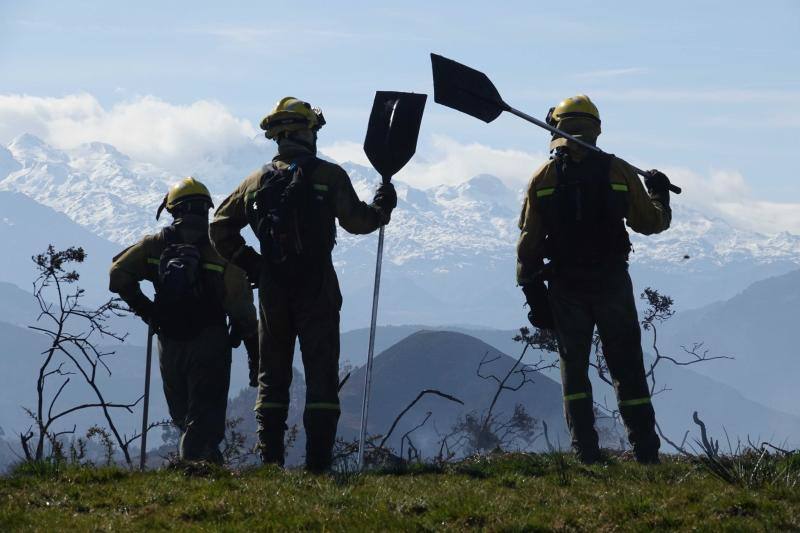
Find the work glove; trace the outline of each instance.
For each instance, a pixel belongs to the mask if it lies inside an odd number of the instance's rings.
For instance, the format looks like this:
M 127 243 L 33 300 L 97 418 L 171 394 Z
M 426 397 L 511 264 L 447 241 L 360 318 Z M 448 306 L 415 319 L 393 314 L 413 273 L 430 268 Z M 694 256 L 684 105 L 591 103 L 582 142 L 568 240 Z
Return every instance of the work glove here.
M 262 256 L 250 246 L 244 246 L 236 255 L 233 262 L 238 266 L 244 270 L 250 283 L 254 288 L 258 288 L 262 264 Z
M 669 186 L 670 188 L 670 180 L 665 174 L 657 170 L 654 169 L 646 172 L 644 179 L 645 185 L 652 199 L 659 201 L 666 207 L 669 207 L 670 199 Z
M 259 362 L 260 360 L 259 349 L 259 338 L 257 334 L 255 334 L 243 340 L 247 354 L 249 374 L 249 385 L 252 387 L 258 387 Z
M 553 329 L 555 326 L 549 302 L 547 288 L 543 280 L 523 285 L 522 289 L 529 307 L 528 319 L 532 326 L 541 329 Z
M 387 224 L 390 220 L 392 211 L 397 205 L 397 195 L 393 184 L 391 182 L 387 183 L 383 183 L 377 190 L 373 200 L 373 205 L 379 208 L 382 218 L 382 224 Z

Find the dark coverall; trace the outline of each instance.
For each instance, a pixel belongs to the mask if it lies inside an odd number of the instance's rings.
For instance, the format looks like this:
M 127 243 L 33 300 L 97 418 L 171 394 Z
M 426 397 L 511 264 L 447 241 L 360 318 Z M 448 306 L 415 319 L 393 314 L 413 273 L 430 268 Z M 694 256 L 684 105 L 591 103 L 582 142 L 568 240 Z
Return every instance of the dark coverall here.
M 379 207 L 364 202 L 359 199 L 346 172 L 337 165 L 317 158 L 307 176 L 316 194 L 316 207 L 321 210 L 321 233 L 328 236 L 324 256 L 299 284 L 288 282 L 283 274 L 272 271 L 263 261 L 259 279 L 260 333 L 260 366 L 258 395 L 255 409 L 258 422 L 261 452 L 263 461 L 282 464 L 295 341 L 299 337 L 307 390 L 303 421 L 306 433 L 306 464 L 310 469 L 322 470 L 329 467 L 340 411 L 338 394 L 339 338 L 339 322 L 342 299 L 331 256 L 335 241 L 335 218 L 348 233 L 366 234 L 376 230 L 386 220 Z M 210 226 L 211 241 L 220 254 L 234 262 L 246 254 L 252 257 L 254 253 L 240 234 L 241 229 L 252 222 L 256 192 L 261 186 L 265 168 L 252 172 L 219 207 Z M 284 140 L 272 164 L 284 167 L 299 159 L 306 159 L 313 154 L 305 147 Z
M 658 233 L 668 228 L 671 220 L 671 211 L 655 198 L 651 198 L 631 167 L 621 159 L 604 160 L 564 139 L 557 139 L 552 147 L 563 146 L 574 165 L 591 180 L 599 180 L 607 192 L 599 195 L 605 214 L 599 215 L 594 224 L 579 226 L 591 234 L 579 235 L 566 230 L 561 215 L 565 204 L 558 199 L 564 189 L 559 189 L 560 180 L 568 179 L 557 171 L 557 161 L 552 159 L 534 173 L 524 200 L 519 226 L 517 278 L 520 285 L 536 283 L 545 258 L 549 259 L 549 302 L 558 338 L 566 420 L 571 433 L 573 447 L 581 458 L 589 461 L 596 460 L 599 453 L 590 380 L 588 375 L 594 328 L 598 330 L 604 354 L 616 391 L 620 411 L 637 458 L 644 461 L 655 460 L 660 443 L 655 430 L 655 417 L 644 369 L 640 329 L 627 262 L 630 245 L 623 221 L 634 231 L 644 234 Z
M 182 434 L 179 449 L 180 457 L 187 460 L 204 460 L 222 462 L 219 446 L 224 437 L 226 412 L 231 368 L 231 346 L 225 320 L 226 313 L 244 338 L 255 335 L 257 331 L 257 320 L 252 293 L 244 271 L 220 257 L 209 243 L 207 217 L 190 215 L 175 221 L 173 226 L 177 228 L 180 242 L 195 244 L 200 250 L 202 261 L 201 267 L 204 287 L 219 305 L 222 312 L 190 338 L 171 338 L 162 332 L 158 334 L 159 361 L 164 391 L 171 418 Z M 159 259 L 166 243 L 161 233 L 157 233 L 128 248 L 114 258 L 110 273 L 110 291 L 117 293 L 141 317 L 151 316 L 153 303 L 141 292 L 139 283 L 144 280 L 156 282 L 158 274 Z

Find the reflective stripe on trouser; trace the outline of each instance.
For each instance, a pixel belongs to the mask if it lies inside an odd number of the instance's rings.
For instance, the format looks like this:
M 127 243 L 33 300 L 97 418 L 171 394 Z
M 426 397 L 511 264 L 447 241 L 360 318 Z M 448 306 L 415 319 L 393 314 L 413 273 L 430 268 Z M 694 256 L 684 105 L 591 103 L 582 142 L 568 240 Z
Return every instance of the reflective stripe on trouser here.
M 159 362 L 165 396 L 171 417 L 182 433 L 179 449 L 180 457 L 189 460 L 207 460 L 217 462 L 222 461 L 218 446 L 224 437 L 226 411 L 230 377 L 231 353 L 227 330 L 223 325 L 203 329 L 195 338 L 188 340 L 175 340 L 158 336 Z
M 657 450 L 660 444 L 655 431 L 655 415 L 649 399 L 649 390 L 645 375 L 641 345 L 641 336 L 630 278 L 625 268 L 614 267 L 601 270 L 577 270 L 553 279 L 550 284 L 550 301 L 558 333 L 562 380 L 565 398 L 592 390 L 588 375 L 593 333 L 596 324 L 602 343 L 603 351 L 619 402 L 620 410 L 631 444 L 636 448 Z M 594 428 L 594 415 L 592 401 L 565 401 L 565 413 L 575 447 L 596 446 L 597 434 Z
M 260 330 L 261 354 L 258 399 L 256 407 L 260 438 L 264 444 L 277 439 L 278 433 L 282 442 L 289 410 L 293 358 L 296 338 L 299 338 L 306 384 L 306 407 L 303 419 L 306 435 L 306 460 L 326 466 L 330 461 L 339 415 L 338 382 L 339 344 L 339 313 L 341 298 L 333 267 L 329 266 L 300 290 L 264 280 L 260 293 Z

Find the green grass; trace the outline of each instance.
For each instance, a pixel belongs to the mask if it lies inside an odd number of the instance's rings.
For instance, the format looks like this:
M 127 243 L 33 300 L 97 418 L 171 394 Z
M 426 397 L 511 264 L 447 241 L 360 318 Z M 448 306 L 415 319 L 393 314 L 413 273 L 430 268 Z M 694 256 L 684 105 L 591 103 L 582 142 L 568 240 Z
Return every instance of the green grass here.
M 774 481 L 755 489 L 723 482 L 702 468 L 674 458 L 657 467 L 645 467 L 613 457 L 604 465 L 583 467 L 567 456 L 553 454 L 539 455 L 511 454 L 473 459 L 442 467 L 422 466 L 382 473 L 315 476 L 302 472 L 263 468 L 234 472 L 212 468 L 160 470 L 141 474 L 110 468 L 67 467 L 43 468 L 22 467 L 9 477 L 0 479 L 0 531 L 32 530 L 65 531 L 97 530 L 102 531 L 179 529 L 188 530 L 317 530 L 336 531 L 395 530 L 454 530 L 475 529 L 521 531 L 557 530 L 600 531 L 650 531 L 654 529 L 745 530 L 800 530 L 800 486 Z

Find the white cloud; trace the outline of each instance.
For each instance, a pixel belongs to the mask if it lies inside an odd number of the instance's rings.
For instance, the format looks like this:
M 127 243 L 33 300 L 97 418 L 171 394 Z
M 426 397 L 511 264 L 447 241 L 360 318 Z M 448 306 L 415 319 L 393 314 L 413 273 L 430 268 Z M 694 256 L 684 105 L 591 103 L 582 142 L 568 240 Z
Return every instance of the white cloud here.
M 685 168 L 675 167 L 666 167 L 662 169 L 672 181 L 683 188 L 683 195 L 673 197 L 674 202 L 684 202 L 719 216 L 739 227 L 770 234 L 786 231 L 800 235 L 800 202 L 771 202 L 762 200 L 756 197 L 742 174 L 731 170 L 711 170 L 704 175 Z
M 491 174 L 497 176 L 512 188 L 517 189 L 525 185 L 535 169 L 548 159 L 545 153 L 530 153 L 522 151 L 496 148 L 477 143 L 463 144 L 443 135 L 432 135 L 428 141 L 421 140 L 416 155 L 398 175 L 398 179 L 418 188 L 428 188 L 443 184 L 452 185 L 461 183 L 479 174 Z M 361 144 L 347 140 L 320 146 L 320 152 L 340 162 L 348 161 L 369 166 L 369 161 L 364 152 Z
M 773 234 L 787 231 L 794 234 L 800 234 L 800 203 L 781 203 L 752 200 L 747 202 L 727 203 L 719 203 L 715 206 L 725 219 L 734 221 L 738 225 L 767 234 Z
M 118 103 L 109 108 L 103 107 L 96 98 L 88 94 L 78 94 L 57 98 L 47 98 L 24 95 L 0 95 L 0 142 L 5 144 L 21 133 L 31 133 L 60 148 L 70 148 L 85 142 L 99 141 L 111 144 L 134 159 L 151 163 L 179 174 L 187 173 L 198 167 L 198 163 L 224 158 L 226 154 L 248 147 L 257 131 L 249 121 L 234 116 L 219 102 L 202 100 L 186 105 L 174 105 L 152 96 L 139 97 Z
M 534 170 L 548 159 L 547 153 L 534 153 L 517 150 L 495 148 L 477 143 L 463 144 L 443 135 L 434 135 L 418 151 L 418 155 L 399 173 L 399 179 L 417 187 L 426 188 L 441 184 L 459 184 L 479 174 L 491 174 L 497 176 L 509 186 L 517 189 L 527 183 Z
M 359 143 L 350 141 L 336 141 L 331 144 L 320 145 L 319 150 L 322 154 L 339 162 L 351 162 L 362 165 L 367 166 L 371 165 L 363 149 L 363 145 Z
M 214 178 L 222 173 L 236 181 L 267 158 L 272 147 L 264 142 L 252 141 L 258 132 L 250 122 L 236 117 L 221 103 L 201 100 L 187 105 L 174 105 L 152 96 L 138 97 L 105 108 L 92 94 L 78 94 L 55 98 L 47 98 L 22 95 L 0 95 L 0 144 L 5 144 L 21 133 L 33 133 L 56 147 L 69 148 L 85 142 L 99 141 L 111 144 L 138 161 L 151 163 L 180 175 L 202 170 L 200 178 Z M 496 148 L 477 143 L 464 144 L 444 135 L 434 135 L 420 140 L 417 154 L 397 178 L 421 189 L 443 184 L 459 184 L 481 173 L 496 175 L 513 189 L 523 188 L 536 168 L 548 159 L 546 153 Z M 740 226 L 768 233 L 784 231 L 800 234 L 800 203 L 765 202 L 756 196 L 741 173 L 731 170 L 712 169 L 704 173 L 680 167 L 664 167 L 664 171 L 686 191 L 674 201 L 684 202 L 718 214 Z M 351 161 L 366 165 L 368 161 L 359 142 L 336 141 L 322 146 L 319 151 L 339 161 Z

